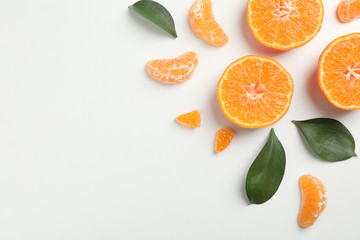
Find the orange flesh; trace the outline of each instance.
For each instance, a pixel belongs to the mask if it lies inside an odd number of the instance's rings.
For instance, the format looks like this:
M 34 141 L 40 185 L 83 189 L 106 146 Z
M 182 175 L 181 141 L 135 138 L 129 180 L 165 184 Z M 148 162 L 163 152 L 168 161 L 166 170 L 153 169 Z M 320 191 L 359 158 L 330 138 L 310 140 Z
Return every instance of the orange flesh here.
M 248 128 L 256 128 L 265 127 L 273 124 L 282 118 L 288 110 L 290 105 L 293 92 L 293 82 L 289 74 L 279 63 L 272 59 L 258 56 L 247 56 L 236 61 L 227 68 L 219 82 L 218 87 L 218 98 L 220 106 L 225 116 L 237 125 Z
M 349 22 L 355 19 L 360 18 L 360 0 L 342 0 L 339 5 L 337 13 L 339 21 L 344 23 Z
M 256 39 L 265 46 L 276 49 L 285 50 L 301 46 L 305 44 L 315 37 L 320 30 L 322 24 L 324 12 L 323 4 L 321 0 L 266 0 L 248 0 L 247 15 L 248 24 Z
M 177 84 L 185 81 L 189 79 L 192 75 L 198 65 L 198 55 L 194 52 L 187 52 L 177 57 L 169 59 L 161 59 L 153 60 L 149 61 L 146 65 L 146 69 L 149 74 L 155 79 L 161 82 L 168 84 Z
M 301 227 L 308 227 L 314 224 L 314 222 L 318 219 L 319 215 L 323 212 L 326 207 L 327 203 L 327 192 L 321 180 L 316 177 L 309 175 L 304 175 L 300 177 L 299 181 L 301 192 L 301 204 L 299 213 L 298 218 L 298 222 Z
M 216 152 L 220 152 L 226 149 L 230 144 L 232 140 L 234 135 L 233 132 L 227 129 L 221 129 L 217 132 L 216 136 L 215 141 L 214 151 Z
M 199 111 L 197 110 L 191 112 L 184 114 L 183 114 L 177 117 L 176 119 L 179 123 L 188 127 L 195 128 L 200 126 L 201 120 L 201 116 Z
M 360 33 L 356 33 L 348 35 L 336 39 L 328 45 L 322 54 L 319 60 L 319 85 L 326 98 L 335 106 L 345 110 L 360 109 Z
M 190 24 L 193 30 L 199 37 L 204 39 L 208 43 L 212 45 L 219 46 L 225 45 L 228 41 L 228 37 L 220 26 L 216 21 L 213 15 L 212 4 L 211 0 L 196 0 L 193 4 L 190 10 L 189 17 Z

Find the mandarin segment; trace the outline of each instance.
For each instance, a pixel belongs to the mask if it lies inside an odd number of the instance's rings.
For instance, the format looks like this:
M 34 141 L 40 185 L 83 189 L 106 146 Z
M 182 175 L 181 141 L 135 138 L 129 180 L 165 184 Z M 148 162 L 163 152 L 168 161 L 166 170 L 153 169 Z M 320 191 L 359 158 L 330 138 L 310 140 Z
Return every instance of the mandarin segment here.
M 282 50 L 286 50 L 302 46 L 307 43 L 317 35 L 320 30 L 322 24 L 324 12 L 323 4 L 321 0 L 248 0 L 247 9 L 247 18 L 248 24 L 256 39 L 263 45 L 272 48 Z
M 242 88 L 243 84 L 230 80 L 228 81 L 224 82 L 223 86 L 224 100 L 227 102 L 234 100 L 246 99 L 243 97 L 247 92 L 246 90 Z M 239 89 L 236 91 L 232 90 L 234 89 Z
M 258 112 L 257 117 L 261 122 L 266 121 L 267 121 L 268 118 L 276 118 L 277 113 L 276 112 L 268 102 L 264 99 L 259 99 L 259 101 L 257 105 L 258 109 Z
M 222 46 L 228 43 L 228 38 L 226 34 L 220 26 L 216 21 L 213 14 L 212 4 L 212 0 L 196 0 L 191 7 L 189 15 L 190 26 L 197 35 L 211 45 L 218 46 Z
M 268 94 L 264 94 L 263 98 L 267 103 L 275 112 L 277 114 L 281 114 L 284 110 L 284 105 L 285 107 L 288 103 L 288 96 L 284 95 L 274 92 L 269 92 Z
M 214 151 L 217 153 L 222 151 L 226 149 L 230 144 L 232 140 L 234 135 L 232 131 L 227 129 L 221 128 L 223 129 L 218 130 L 215 140 Z
M 146 67 L 147 72 L 156 80 L 168 84 L 176 84 L 181 83 L 187 80 L 191 77 L 198 65 L 199 60 L 198 59 L 198 55 L 194 52 L 186 52 L 175 58 L 151 60 L 147 62 Z
M 353 105 L 360 106 L 360 91 L 354 91 Z M 360 82 L 358 81 L 354 83 L 354 89 L 360 89 Z
M 201 115 L 199 111 L 198 110 L 194 110 L 194 111 L 187 113 L 181 115 L 176 118 L 177 122 L 178 122 L 183 125 L 192 128 L 196 128 L 200 126 L 201 120 Z
M 270 77 L 268 82 L 264 83 L 264 85 L 269 91 L 274 92 L 285 95 L 290 91 L 291 85 L 287 80 L 288 76 L 285 73 L 279 72 L 274 76 Z M 270 76 L 273 75 L 269 73 Z M 264 71 L 264 74 L 266 77 L 265 73 Z M 282 82 L 283 84 L 283 85 L 281 84 Z
M 269 126 L 281 119 L 285 115 L 289 108 L 291 102 L 293 91 L 293 82 L 291 76 L 279 63 L 272 59 L 259 56 L 246 56 L 229 65 L 223 74 L 218 84 L 217 92 L 219 104 L 222 111 L 227 118 L 234 123 L 240 126 L 248 128 L 257 128 Z
M 327 203 L 327 192 L 321 180 L 315 176 L 309 175 L 304 175 L 300 177 L 299 181 L 301 193 L 301 204 L 298 216 L 298 222 L 301 227 L 308 227 L 314 224 L 314 222 L 318 219 L 319 215 L 323 212 L 326 207 Z
M 323 93 L 330 103 L 341 109 L 347 110 L 360 109 L 360 97 L 358 93 L 360 92 L 360 53 L 359 49 L 360 45 L 360 33 L 355 33 L 343 36 L 342 36 L 331 42 L 324 50 L 320 57 L 318 67 L 318 79 L 319 85 Z
M 337 14 L 339 21 L 345 23 L 350 22 L 358 18 L 360 18 L 360 0 L 342 0 L 339 5 L 337 10 Z

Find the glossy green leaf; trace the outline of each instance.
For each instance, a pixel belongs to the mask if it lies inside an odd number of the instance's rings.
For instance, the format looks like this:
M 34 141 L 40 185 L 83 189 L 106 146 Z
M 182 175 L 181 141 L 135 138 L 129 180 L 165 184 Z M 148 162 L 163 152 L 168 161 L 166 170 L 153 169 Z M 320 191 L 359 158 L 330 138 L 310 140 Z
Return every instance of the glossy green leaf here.
M 170 34 L 174 37 L 176 38 L 177 36 L 175 28 L 174 20 L 169 12 L 165 7 L 158 3 L 154 1 L 148 0 L 141 0 L 130 6 L 128 7 L 138 13 L 140 15 L 157 25 Z
M 283 178 L 285 170 L 286 160 L 285 152 L 283 147 L 281 143 L 278 138 L 277 138 L 273 129 L 271 129 L 270 137 L 265 145 L 251 166 L 248 172 L 246 180 L 246 191 L 250 204 L 260 204 L 264 203 L 270 199 L 276 192 Z
M 345 160 L 350 158 L 356 156 L 355 151 L 355 141 L 352 135 L 346 127 L 340 122 L 334 119 L 324 118 L 318 118 L 302 121 L 292 121 L 300 130 L 313 151 L 321 158 L 325 160 L 333 162 Z

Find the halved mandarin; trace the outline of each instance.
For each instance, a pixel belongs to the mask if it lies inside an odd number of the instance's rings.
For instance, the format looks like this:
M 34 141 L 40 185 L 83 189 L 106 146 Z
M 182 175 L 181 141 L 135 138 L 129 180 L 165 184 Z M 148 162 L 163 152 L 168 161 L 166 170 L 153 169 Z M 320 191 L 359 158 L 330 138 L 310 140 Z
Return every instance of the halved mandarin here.
M 198 65 L 199 60 L 198 59 L 198 55 L 194 52 L 186 52 L 175 58 L 163 59 L 159 59 L 148 61 L 146 65 L 146 70 L 154 79 L 167 84 L 176 84 L 181 83 L 187 80 L 191 77 Z
M 342 0 L 339 5 L 338 7 L 337 14 L 339 21 L 345 23 L 349 22 L 358 18 L 360 18 L 360 0 Z
M 196 0 L 193 4 L 190 10 L 189 17 L 190 25 L 194 32 L 201 38 L 211 45 L 220 46 L 224 45 L 228 43 L 228 38 L 226 34 L 220 26 L 216 21 L 213 14 L 212 4 L 211 0 Z
M 286 50 L 302 46 L 307 43 L 317 35 L 321 28 L 323 20 L 324 12 L 322 0 L 248 0 L 247 9 L 247 18 L 248 24 L 256 39 L 263 45 L 272 48 L 282 50 Z
M 299 181 L 301 193 L 301 203 L 300 210 L 298 216 L 298 222 L 301 227 L 308 227 L 314 224 L 314 222 L 318 219 L 319 215 L 323 212 L 327 205 L 327 192 L 321 180 L 315 176 L 309 175 L 304 175 L 300 177 Z
M 176 118 L 177 122 L 178 122 L 183 125 L 191 128 L 195 128 L 200 126 L 201 120 L 201 115 L 199 111 L 198 110 L 194 110 L 194 111 L 187 113 L 181 115 Z
M 281 119 L 285 115 L 289 108 L 293 93 L 293 81 L 290 75 L 278 62 L 273 59 L 259 56 L 246 56 L 236 61 L 229 65 L 223 74 L 218 84 L 217 92 L 219 104 L 222 111 L 227 118 L 234 123 L 242 127 L 249 128 L 258 128 L 270 126 Z
M 360 109 L 360 33 L 354 33 L 340 37 L 331 42 L 324 50 L 320 57 L 318 67 L 318 77 L 319 85 L 323 93 L 330 103 L 341 109 L 348 110 Z
M 230 144 L 232 140 L 234 135 L 232 131 L 227 129 L 221 128 L 223 129 L 218 130 L 216 136 L 215 140 L 214 151 L 217 153 L 222 151 L 226 149 Z

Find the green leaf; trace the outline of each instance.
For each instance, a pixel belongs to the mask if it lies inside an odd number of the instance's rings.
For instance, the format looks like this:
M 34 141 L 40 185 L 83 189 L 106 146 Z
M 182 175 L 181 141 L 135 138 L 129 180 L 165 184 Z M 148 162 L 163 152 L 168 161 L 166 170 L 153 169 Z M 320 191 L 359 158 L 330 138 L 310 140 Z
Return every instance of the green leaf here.
M 128 7 L 133 10 L 145 18 L 154 23 L 170 34 L 174 37 L 176 38 L 177 36 L 175 28 L 174 20 L 169 12 L 165 7 L 158 3 L 154 1 L 148 0 L 141 0 L 130 6 Z
M 356 156 L 355 149 L 355 141 L 352 135 L 346 127 L 340 122 L 334 119 L 324 118 L 318 118 L 302 121 L 292 121 L 300 130 L 303 134 L 308 143 L 313 151 L 321 158 L 325 160 L 333 162 L 345 160 L 350 158 Z
M 265 145 L 251 166 L 248 172 L 246 180 L 246 191 L 250 204 L 260 204 L 264 203 L 270 199 L 276 192 L 283 178 L 285 170 L 286 160 L 285 152 L 283 147 L 281 143 L 275 134 L 274 129 L 271 129 L 270 137 Z

